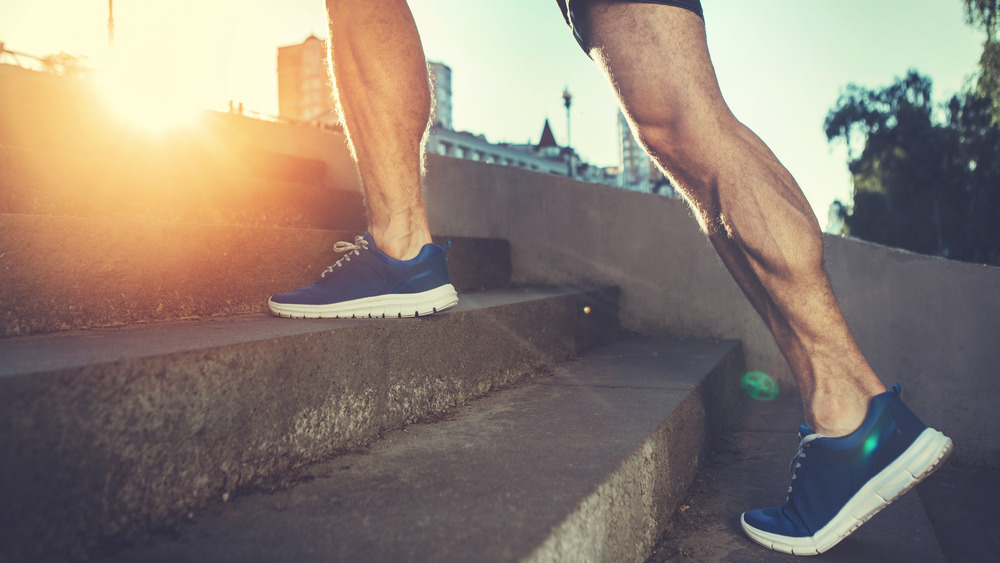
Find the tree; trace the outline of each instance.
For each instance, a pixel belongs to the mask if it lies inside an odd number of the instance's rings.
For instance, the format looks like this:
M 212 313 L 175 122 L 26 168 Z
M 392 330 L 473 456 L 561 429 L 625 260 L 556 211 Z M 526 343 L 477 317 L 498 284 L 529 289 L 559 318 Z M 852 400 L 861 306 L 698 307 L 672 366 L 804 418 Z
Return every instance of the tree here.
M 967 23 L 979 27 L 985 32 L 986 36 L 980 61 L 980 75 L 978 80 L 976 93 L 981 97 L 991 101 L 990 111 L 995 124 L 1000 126 L 1000 17 L 1000 0 L 964 0 Z
M 953 97 L 945 107 L 937 107 L 932 103 L 930 79 L 912 71 L 885 89 L 871 90 L 850 84 L 827 117 L 825 129 L 830 142 L 841 140 L 847 144 L 853 184 L 853 206 L 842 206 L 846 234 L 871 241 L 923 253 L 1000 265 L 1000 132 L 991 121 L 992 102 L 973 93 Z M 943 122 L 934 116 L 946 115 Z
M 956 200 L 963 206 L 960 213 L 963 226 L 962 232 L 965 239 L 955 246 L 953 258 L 996 265 L 1000 265 L 1000 133 L 995 116 L 996 102 L 974 94 L 966 94 L 963 98 L 955 97 L 949 105 L 949 126 L 957 133 L 959 142 L 958 164 L 963 167 L 961 179 L 957 186 Z
M 57 54 L 44 56 L 39 59 L 45 71 L 62 76 L 78 76 L 84 74 L 87 69 L 84 63 L 85 57 L 76 56 L 63 52 Z

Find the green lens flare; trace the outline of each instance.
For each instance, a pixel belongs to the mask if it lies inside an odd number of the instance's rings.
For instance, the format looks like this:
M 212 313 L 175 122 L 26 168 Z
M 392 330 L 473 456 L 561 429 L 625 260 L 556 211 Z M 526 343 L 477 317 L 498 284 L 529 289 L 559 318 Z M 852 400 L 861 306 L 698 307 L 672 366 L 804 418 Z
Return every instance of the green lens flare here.
M 872 433 L 864 442 L 862 455 L 867 458 L 875 450 L 878 445 L 879 441 L 879 437 L 878 433 Z
M 776 399 L 779 394 L 779 387 L 777 382 L 770 376 L 764 372 L 756 371 L 749 371 L 741 379 L 741 386 L 743 390 L 750 398 L 760 401 L 770 401 Z

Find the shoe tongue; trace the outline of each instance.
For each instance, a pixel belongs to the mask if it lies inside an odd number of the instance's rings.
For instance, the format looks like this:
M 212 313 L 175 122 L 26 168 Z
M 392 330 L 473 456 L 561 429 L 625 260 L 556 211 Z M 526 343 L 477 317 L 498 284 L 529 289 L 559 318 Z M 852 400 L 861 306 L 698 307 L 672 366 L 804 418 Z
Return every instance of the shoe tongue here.
M 806 425 L 803 424 L 799 426 L 799 436 L 800 440 L 810 435 L 815 434 L 815 432 Z

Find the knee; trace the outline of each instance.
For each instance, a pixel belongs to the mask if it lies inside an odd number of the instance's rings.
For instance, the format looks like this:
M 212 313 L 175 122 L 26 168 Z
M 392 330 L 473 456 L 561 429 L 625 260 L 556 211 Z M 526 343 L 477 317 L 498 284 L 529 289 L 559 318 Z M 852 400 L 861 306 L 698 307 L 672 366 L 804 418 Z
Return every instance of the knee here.
M 679 173 L 688 167 L 697 166 L 699 162 L 711 160 L 719 151 L 719 147 L 727 135 L 733 134 L 738 123 L 727 110 L 703 108 L 682 107 L 678 104 L 661 104 L 657 106 L 641 106 L 630 108 L 629 120 L 636 138 L 655 160 L 671 173 Z
M 657 107 L 630 108 L 628 119 L 636 139 L 668 177 L 674 186 L 692 206 L 704 232 L 711 235 L 723 231 L 721 217 L 719 186 L 722 147 L 724 126 L 712 116 L 690 112 L 665 105 Z

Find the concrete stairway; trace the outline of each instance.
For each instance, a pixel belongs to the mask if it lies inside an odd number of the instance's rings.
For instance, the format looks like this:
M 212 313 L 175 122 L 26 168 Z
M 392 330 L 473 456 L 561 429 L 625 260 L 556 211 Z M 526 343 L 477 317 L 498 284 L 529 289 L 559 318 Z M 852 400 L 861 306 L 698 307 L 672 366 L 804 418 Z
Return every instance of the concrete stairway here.
M 163 533 L 131 546 L 110 545 L 100 561 L 643 561 L 690 484 L 716 423 L 733 403 L 742 362 L 738 342 L 683 341 L 643 338 L 622 340 L 600 348 L 506 390 L 449 411 L 427 423 L 405 426 L 361 451 L 350 452 L 285 474 L 281 480 L 241 491 L 195 511 Z M 449 314 L 437 322 L 451 325 Z
M 460 306 L 447 314 L 408 321 L 290 321 L 260 314 L 202 321 L 174 322 L 13 338 L 0 341 L 0 451 L 6 452 L 2 463 L 0 525 L 5 531 L 0 553 L 13 553 L 16 561 L 82 550 L 105 537 L 133 537 L 182 516 L 208 501 L 336 453 L 362 447 L 387 431 L 437 413 L 551 367 L 616 335 L 616 291 L 606 288 L 496 290 L 463 295 Z
M 506 241 L 450 237 L 449 268 L 462 297 L 459 307 L 442 315 L 399 321 L 289 321 L 264 314 L 267 295 L 307 284 L 336 258 L 330 250 L 336 240 L 350 240 L 365 225 L 352 168 L 339 134 L 216 114 L 204 116 L 196 132 L 150 139 L 114 122 L 80 86 L 33 75 L 24 81 L 0 78 L 0 455 L 0 562 L 105 558 L 112 561 L 437 560 L 672 560 L 692 554 L 699 560 L 771 561 L 779 556 L 754 546 L 731 525 L 741 509 L 775 502 L 785 487 L 784 463 L 794 448 L 795 401 L 735 408 L 743 359 L 739 343 L 622 336 L 618 321 L 618 290 L 610 287 L 511 288 L 511 246 Z M 893 552 L 864 534 L 920 536 L 901 551 L 915 560 L 939 560 L 943 551 L 932 540 L 943 518 L 914 505 L 912 494 L 826 556 L 845 560 L 883 560 Z M 744 431 L 718 442 L 730 420 Z
M 154 135 L 119 120 L 86 83 L 0 65 L 0 288 L 0 338 L 73 329 L 127 325 L 142 322 L 212 317 L 263 311 L 268 294 L 305 285 L 335 259 L 330 246 L 337 240 L 352 240 L 366 225 L 354 170 L 340 133 L 208 112 L 187 129 Z M 454 273 L 459 290 L 509 283 L 509 252 L 504 241 L 455 240 L 455 255 L 485 252 L 494 259 Z
M 187 129 L 153 135 L 119 121 L 87 84 L 0 65 L 0 288 L 0 338 L 87 328 L 122 326 L 145 322 L 216 317 L 264 311 L 268 295 L 306 285 L 337 258 L 330 249 L 337 240 L 352 240 L 366 225 L 355 173 L 342 133 L 208 112 Z M 454 244 L 449 254 L 453 284 L 461 291 L 508 286 L 510 281 L 510 250 L 507 241 L 444 237 Z

